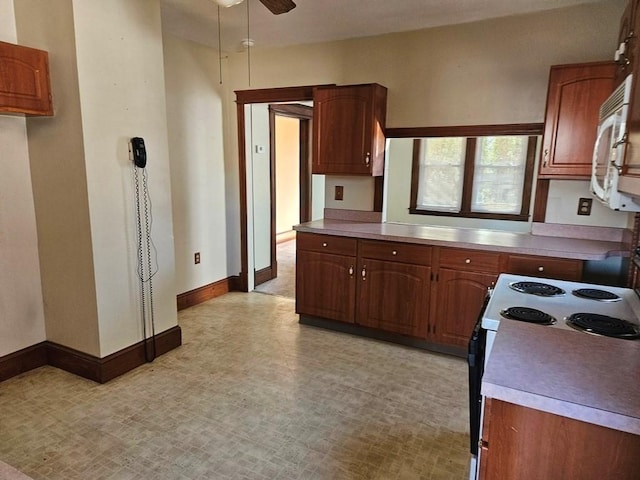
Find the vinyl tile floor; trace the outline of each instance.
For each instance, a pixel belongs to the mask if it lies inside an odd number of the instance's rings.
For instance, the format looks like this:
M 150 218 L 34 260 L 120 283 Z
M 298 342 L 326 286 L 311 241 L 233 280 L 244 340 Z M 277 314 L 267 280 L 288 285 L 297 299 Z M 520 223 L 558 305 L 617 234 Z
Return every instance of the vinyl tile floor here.
M 468 430 L 466 362 L 460 359 L 298 324 L 293 299 L 256 293 L 232 293 L 179 312 L 179 322 L 184 333 L 182 346 L 102 386 L 51 367 L 43 367 L 0 383 L 0 459 L 36 479 L 194 480 L 347 479 L 413 479 L 464 480 L 468 474 Z

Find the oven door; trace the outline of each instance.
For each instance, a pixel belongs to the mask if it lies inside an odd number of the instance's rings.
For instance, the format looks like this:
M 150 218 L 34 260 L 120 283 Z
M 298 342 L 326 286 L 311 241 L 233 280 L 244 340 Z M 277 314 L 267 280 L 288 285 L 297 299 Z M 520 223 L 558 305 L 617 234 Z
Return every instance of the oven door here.
M 481 325 L 482 321 L 490 296 L 489 291 L 482 307 L 468 344 L 468 352 L 469 394 L 470 426 L 470 450 L 472 455 L 478 455 L 478 445 L 480 438 L 480 427 L 482 406 L 481 385 L 484 368 L 487 331 Z

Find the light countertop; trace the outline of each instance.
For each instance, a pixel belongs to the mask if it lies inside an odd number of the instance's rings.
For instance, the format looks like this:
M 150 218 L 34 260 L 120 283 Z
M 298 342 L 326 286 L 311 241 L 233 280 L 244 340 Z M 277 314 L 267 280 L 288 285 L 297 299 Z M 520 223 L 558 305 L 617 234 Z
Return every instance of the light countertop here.
M 407 224 L 325 219 L 294 226 L 295 231 L 332 235 L 440 246 L 493 251 L 585 260 L 603 260 L 612 256 L 624 256 L 629 254 L 622 242 L 578 238 L 566 238 L 554 236 L 546 236 L 495 230 L 471 228 L 460 228 Z
M 504 322 L 500 326 L 483 378 L 482 392 L 484 396 L 618 430 L 640 435 L 640 341 L 617 339 L 586 334 L 581 332 L 517 322 Z

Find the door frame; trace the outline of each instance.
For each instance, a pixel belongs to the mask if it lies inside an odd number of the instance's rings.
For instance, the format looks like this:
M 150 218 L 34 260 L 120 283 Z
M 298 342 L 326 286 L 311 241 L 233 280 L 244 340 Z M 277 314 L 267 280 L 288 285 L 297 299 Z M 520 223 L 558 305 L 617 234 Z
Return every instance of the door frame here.
M 238 146 L 239 190 L 240 209 L 241 271 L 239 275 L 239 290 L 245 292 L 249 291 L 249 282 L 247 224 L 248 220 L 247 193 L 247 167 L 245 117 L 245 106 L 254 103 L 271 103 L 294 102 L 312 101 L 314 88 L 325 86 L 332 86 L 336 84 L 317 85 L 247 90 L 241 90 L 235 91 L 236 99 Z
M 300 187 L 299 202 L 299 215 L 298 222 L 303 223 L 311 220 L 311 204 L 312 200 L 311 177 L 311 144 L 313 108 L 309 106 L 297 103 L 285 103 L 283 104 L 269 104 L 270 167 L 270 201 L 271 205 L 270 212 L 270 262 L 269 266 L 260 270 L 254 270 L 254 285 L 256 286 L 277 277 L 278 269 L 277 259 L 276 222 L 276 168 L 277 163 L 276 140 L 276 116 L 280 116 L 299 119 L 299 175 L 298 182 Z

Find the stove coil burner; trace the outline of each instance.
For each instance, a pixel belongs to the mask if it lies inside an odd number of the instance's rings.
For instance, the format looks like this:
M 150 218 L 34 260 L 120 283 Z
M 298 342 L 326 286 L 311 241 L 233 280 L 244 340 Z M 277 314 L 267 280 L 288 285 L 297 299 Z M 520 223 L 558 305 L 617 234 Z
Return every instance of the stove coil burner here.
M 573 295 L 582 298 L 595 300 L 605 302 L 613 302 L 620 301 L 621 297 L 614 293 L 609 291 L 599 289 L 589 288 L 580 288 L 572 291 Z
M 553 316 L 539 310 L 527 307 L 517 307 L 510 307 L 500 312 L 502 316 L 508 319 L 543 325 L 551 325 L 557 322 Z
M 591 313 L 575 313 L 566 318 L 566 323 L 575 329 L 589 333 L 617 338 L 632 339 L 640 339 L 640 326 L 634 324 L 628 321 L 621 319 L 604 315 Z
M 521 281 L 517 282 L 513 282 L 509 284 L 510 288 L 521 293 L 530 294 L 546 297 L 552 297 L 565 295 L 565 291 L 558 287 L 552 285 L 539 282 L 527 281 Z

